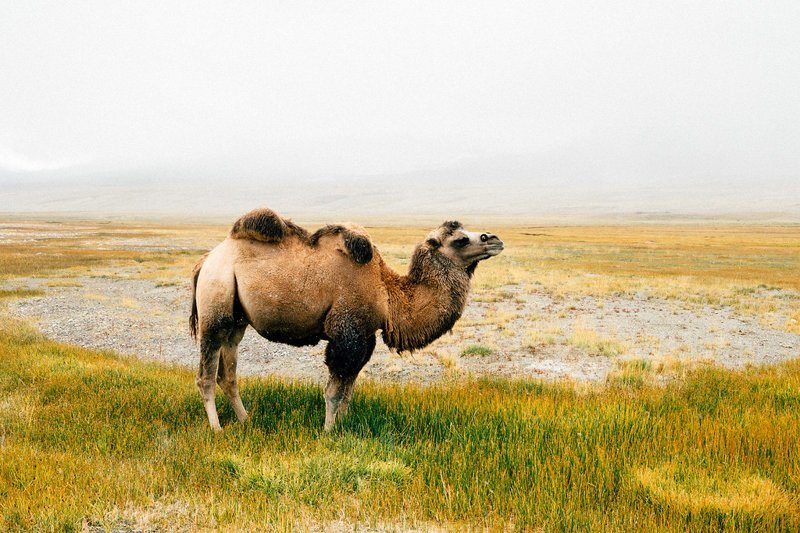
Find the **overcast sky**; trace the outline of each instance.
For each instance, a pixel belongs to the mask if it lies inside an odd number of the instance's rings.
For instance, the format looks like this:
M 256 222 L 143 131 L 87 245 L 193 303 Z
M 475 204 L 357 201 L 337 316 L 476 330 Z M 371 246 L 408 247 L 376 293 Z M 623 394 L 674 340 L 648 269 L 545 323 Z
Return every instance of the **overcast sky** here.
M 131 173 L 216 176 L 223 179 L 403 173 L 506 157 L 596 156 L 604 174 L 645 183 L 652 176 L 715 180 L 733 173 L 755 181 L 768 177 L 795 184 L 800 178 L 800 1 L 674 1 L 434 2 L 339 2 L 57 1 L 10 0 L 0 3 L 0 177 L 19 179 L 95 174 L 113 179 Z

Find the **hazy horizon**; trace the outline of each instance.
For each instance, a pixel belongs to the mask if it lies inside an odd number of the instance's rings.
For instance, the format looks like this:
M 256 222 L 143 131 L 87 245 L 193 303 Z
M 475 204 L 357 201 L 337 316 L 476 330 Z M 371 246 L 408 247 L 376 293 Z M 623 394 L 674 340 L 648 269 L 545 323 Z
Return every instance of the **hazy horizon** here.
M 792 2 L 646 2 L 466 3 L 462 2 L 227 4 L 170 1 L 156 4 L 31 2 L 0 7 L 0 212 L 158 213 L 221 216 L 259 205 L 302 214 L 325 210 L 352 216 L 466 214 L 530 217 L 540 214 L 697 213 L 800 213 L 800 4 Z

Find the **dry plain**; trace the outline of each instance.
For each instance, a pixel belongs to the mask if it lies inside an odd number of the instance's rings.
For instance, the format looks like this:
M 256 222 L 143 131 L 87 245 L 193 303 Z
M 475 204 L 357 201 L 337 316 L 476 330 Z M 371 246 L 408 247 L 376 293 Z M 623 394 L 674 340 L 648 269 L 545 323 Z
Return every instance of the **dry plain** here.
M 593 422 L 592 401 L 655 402 L 716 379 L 742 380 L 742 391 L 773 376 L 776 393 L 789 402 L 763 414 L 771 426 L 754 435 L 747 416 L 729 415 L 742 424 L 742 444 L 714 440 L 714 428 L 695 427 L 698 434 L 675 438 L 672 452 L 633 454 L 610 470 L 625 481 L 603 478 L 601 485 L 623 496 L 593 498 L 596 487 L 578 495 L 557 492 L 561 477 L 550 474 L 554 492 L 536 492 L 552 502 L 520 504 L 521 490 L 535 481 L 534 471 L 509 473 L 478 488 L 474 476 L 489 465 L 475 464 L 454 479 L 430 465 L 420 466 L 424 454 L 405 449 L 402 423 L 381 436 L 380 427 L 356 416 L 334 443 L 310 423 L 298 441 L 327 451 L 316 459 L 314 450 L 273 463 L 242 442 L 248 434 L 229 427 L 224 445 L 207 440 L 201 415 L 189 422 L 192 431 L 204 432 L 204 450 L 215 458 L 203 468 L 222 471 L 239 496 L 260 491 L 269 503 L 212 508 L 171 488 L 167 473 L 156 494 L 140 487 L 116 496 L 82 499 L 80 505 L 47 515 L 25 508 L 25 497 L 5 488 L 11 504 L 2 517 L 10 527 L 98 527 L 239 527 L 268 523 L 277 527 L 365 525 L 378 528 L 493 527 L 565 529 L 630 525 L 640 520 L 661 529 L 775 526 L 779 529 L 798 524 L 798 371 L 800 339 L 800 225 L 691 224 L 640 224 L 490 226 L 506 243 L 506 252 L 478 267 L 466 313 L 450 334 L 415 354 L 393 354 L 381 344 L 362 374 L 361 401 L 389 402 L 378 410 L 391 408 L 394 397 L 418 406 L 472 392 L 491 397 L 480 409 L 466 401 L 465 410 L 495 409 L 500 421 L 521 409 L 516 432 L 525 433 L 529 407 L 555 417 L 564 408 L 591 425 L 604 419 L 601 411 Z M 153 363 L 159 376 L 170 370 L 163 363 L 193 368 L 198 354 L 188 335 L 189 273 L 197 259 L 226 235 L 226 225 L 84 220 L 8 220 L 0 224 L 0 283 L 5 319 L 5 364 L 32 326 L 53 341 L 97 351 L 142 373 L 133 358 Z M 250 330 L 241 346 L 240 367 L 256 394 L 272 389 L 315 399 L 316 384 L 325 378 L 321 346 L 299 349 L 268 343 Z M 6 381 L 1 409 L 6 459 L 16 431 L 20 454 L 34 460 L 37 450 L 34 413 L 47 411 L 31 406 L 27 425 L 9 421 L 28 398 Z M 366 227 L 384 258 L 401 272 L 427 227 Z M 306 502 L 309 480 L 293 478 L 286 465 L 322 469 L 356 447 L 354 468 L 320 482 L 344 499 L 318 495 Z M 587 447 L 593 465 L 627 436 L 617 428 L 608 441 Z M 771 441 L 784 456 L 768 460 L 752 450 L 750 439 Z M 405 503 L 364 508 L 369 497 L 387 489 Z M 688 452 L 694 438 L 708 439 L 710 462 Z M 480 427 L 464 425 L 465 450 L 480 445 Z M 437 494 L 406 501 L 399 495 L 410 486 Z M 738 439 L 726 425 L 727 413 L 717 421 L 725 439 Z M 743 392 L 730 405 L 741 410 L 754 400 Z M 507 405 L 494 396 L 509 383 Z M 563 445 L 582 437 L 572 427 Z M 184 386 L 179 394 L 194 400 L 192 386 Z M 179 428 L 160 427 L 169 441 Z M 789 427 L 777 441 L 768 432 Z M 55 449 L 62 455 L 72 453 L 69 443 Z M 31 403 L 42 400 L 38 390 L 31 390 Z M 516 468 L 536 468 L 529 458 Z M 56 497 L 40 487 L 40 498 Z M 183 380 L 191 371 L 173 370 Z M 257 376 L 269 376 L 279 381 L 258 381 Z M 670 422 L 655 422 L 670 433 Z M 550 459 L 549 468 L 567 468 Z M 494 502 L 494 489 L 506 502 Z M 528 429 L 546 441 L 539 428 Z M 479 433 L 470 441 L 469 428 Z
M 654 379 L 668 379 L 670 374 L 701 363 L 733 367 L 776 362 L 798 357 L 800 304 L 800 242 L 797 227 L 656 225 L 652 226 L 536 226 L 496 228 L 508 244 L 506 253 L 478 268 L 469 308 L 451 333 L 421 352 L 398 356 L 381 344 L 363 376 L 383 381 L 428 383 L 455 378 L 462 373 L 520 378 L 568 379 L 601 382 L 633 361 L 645 361 Z M 194 367 L 197 352 L 186 332 L 190 301 L 189 274 L 193 262 L 225 235 L 225 226 L 192 226 L 118 225 L 74 222 L 5 224 L 0 230 L 0 243 L 16 250 L 19 263 L 49 255 L 54 264 L 6 280 L 6 290 L 32 290 L 38 293 L 9 305 L 11 315 L 32 321 L 50 338 L 91 348 L 104 349 Z M 271 375 L 317 381 L 325 378 L 320 347 L 296 348 L 270 343 L 249 330 L 241 349 L 241 373 L 249 375 Z M 375 242 L 393 267 L 403 272 L 415 243 L 425 235 L 425 228 L 369 228 Z

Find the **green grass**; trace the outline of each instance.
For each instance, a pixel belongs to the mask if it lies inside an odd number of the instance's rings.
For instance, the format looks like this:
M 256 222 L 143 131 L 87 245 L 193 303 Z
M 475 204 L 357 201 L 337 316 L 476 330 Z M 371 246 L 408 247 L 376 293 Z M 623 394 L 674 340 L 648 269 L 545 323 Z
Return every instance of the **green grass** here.
M 642 359 L 632 359 L 634 360 L 617 361 L 617 367 L 616 371 L 612 371 L 607 375 L 606 383 L 610 386 L 615 387 L 640 388 L 652 380 L 653 374 L 652 362 Z
M 0 335 L 0 530 L 78 530 L 87 525 L 145 528 L 301 528 L 333 522 L 404 527 L 493 528 L 564 530 L 790 530 L 800 528 L 800 362 L 736 372 L 708 368 L 691 372 L 685 380 L 662 387 L 599 387 L 579 390 L 568 385 L 482 380 L 426 388 L 360 383 L 348 417 L 332 436 L 321 431 L 325 407 L 319 387 L 264 379 L 244 380 L 242 396 L 253 417 L 247 427 L 239 427 L 227 402 L 219 399 L 224 432 L 210 432 L 190 371 L 134 361 L 48 341 L 21 323 L 3 320 Z
M 465 347 L 461 352 L 461 356 L 488 356 L 494 354 L 495 350 L 491 347 L 478 344 L 473 344 Z

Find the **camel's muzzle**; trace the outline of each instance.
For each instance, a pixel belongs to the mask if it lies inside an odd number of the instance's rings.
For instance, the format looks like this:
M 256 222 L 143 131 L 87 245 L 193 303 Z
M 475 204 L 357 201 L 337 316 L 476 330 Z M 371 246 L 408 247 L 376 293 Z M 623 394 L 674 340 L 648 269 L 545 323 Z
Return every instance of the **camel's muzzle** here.
M 503 241 L 499 239 L 496 235 L 483 233 L 481 236 L 481 240 L 486 246 L 486 252 L 490 257 L 495 256 L 499 254 L 503 251 L 504 247 Z

